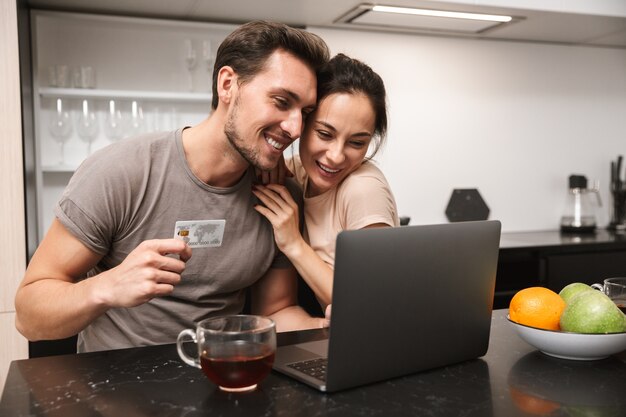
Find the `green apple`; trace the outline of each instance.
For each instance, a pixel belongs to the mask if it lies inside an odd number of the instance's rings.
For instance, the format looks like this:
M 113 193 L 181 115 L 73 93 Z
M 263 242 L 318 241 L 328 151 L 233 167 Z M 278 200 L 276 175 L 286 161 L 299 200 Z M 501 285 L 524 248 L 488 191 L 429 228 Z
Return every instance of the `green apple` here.
M 560 323 L 561 330 L 579 333 L 613 333 L 626 331 L 626 317 L 619 309 L 612 300 L 600 291 L 595 290 L 581 292 L 575 297 L 567 305 L 561 316 Z
M 562 298 L 568 305 L 573 298 L 573 297 L 585 291 L 592 291 L 593 289 L 592 287 L 586 284 L 578 282 L 574 282 L 564 287 L 559 293 Z

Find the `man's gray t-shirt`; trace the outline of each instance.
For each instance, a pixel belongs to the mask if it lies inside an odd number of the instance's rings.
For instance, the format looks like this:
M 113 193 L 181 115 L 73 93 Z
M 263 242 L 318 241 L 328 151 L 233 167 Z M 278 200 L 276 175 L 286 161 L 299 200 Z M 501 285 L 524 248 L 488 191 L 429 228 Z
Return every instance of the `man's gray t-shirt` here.
M 87 276 L 93 276 L 118 265 L 144 240 L 173 238 L 176 221 L 225 219 L 223 242 L 220 247 L 194 248 L 180 282 L 170 296 L 158 297 L 138 307 L 109 309 L 79 334 L 78 345 L 79 352 L 174 342 L 180 331 L 207 317 L 241 312 L 245 301 L 245 289 L 259 279 L 270 267 L 285 268 L 290 264 L 275 246 L 271 224 L 252 207 L 259 202 L 251 192 L 254 173 L 251 168 L 235 186 L 227 188 L 211 187 L 198 179 L 191 171 L 186 161 L 182 144 L 182 131 L 156 133 L 125 140 L 98 151 L 81 165 L 72 178 L 55 209 L 55 213 L 60 222 L 87 247 L 104 257 Z

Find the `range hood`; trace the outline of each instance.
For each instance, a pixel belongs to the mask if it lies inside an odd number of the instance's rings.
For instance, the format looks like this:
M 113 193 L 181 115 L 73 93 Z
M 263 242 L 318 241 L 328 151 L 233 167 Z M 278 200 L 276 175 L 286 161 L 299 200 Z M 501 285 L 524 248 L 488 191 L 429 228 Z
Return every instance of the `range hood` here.
M 475 35 L 496 29 L 504 25 L 508 25 L 523 19 L 523 17 L 498 14 L 488 14 L 455 10 L 401 7 L 369 4 L 362 3 L 356 6 L 338 19 L 334 23 L 358 26 L 360 28 L 371 27 L 369 28 L 422 32 Z
M 332 26 L 352 29 L 415 33 L 420 34 L 518 41 L 546 42 L 561 44 L 612 47 L 626 49 L 626 1 L 603 0 L 580 2 L 568 2 L 545 0 L 537 3 L 520 0 L 386 0 L 394 3 L 384 4 L 395 6 L 401 4 L 403 8 L 412 8 L 450 12 L 463 12 L 511 17 L 510 21 L 506 22 L 471 20 L 435 17 L 420 15 L 404 15 L 376 12 L 374 8 L 383 5 L 363 3 L 351 7 L 336 16 Z

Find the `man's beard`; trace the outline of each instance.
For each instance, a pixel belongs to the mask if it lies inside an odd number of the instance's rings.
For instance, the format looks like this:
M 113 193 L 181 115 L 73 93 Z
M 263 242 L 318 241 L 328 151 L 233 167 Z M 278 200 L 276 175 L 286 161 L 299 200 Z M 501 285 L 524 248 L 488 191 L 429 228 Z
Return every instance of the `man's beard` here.
M 236 125 L 236 120 L 238 116 L 239 102 L 239 97 L 237 97 L 233 105 L 233 110 L 224 127 L 224 132 L 230 144 L 249 164 L 258 169 L 266 171 L 270 170 L 274 167 L 263 166 L 261 162 L 258 149 L 253 149 L 244 147 L 245 142 L 237 130 Z

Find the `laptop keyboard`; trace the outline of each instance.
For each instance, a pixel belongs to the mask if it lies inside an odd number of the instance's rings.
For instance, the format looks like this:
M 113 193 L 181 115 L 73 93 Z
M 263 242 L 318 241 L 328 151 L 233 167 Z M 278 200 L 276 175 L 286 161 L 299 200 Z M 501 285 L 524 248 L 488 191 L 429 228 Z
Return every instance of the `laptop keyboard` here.
M 326 381 L 327 358 L 317 358 L 314 359 L 292 363 L 287 365 L 287 366 L 314 378 L 316 378 L 322 381 Z

